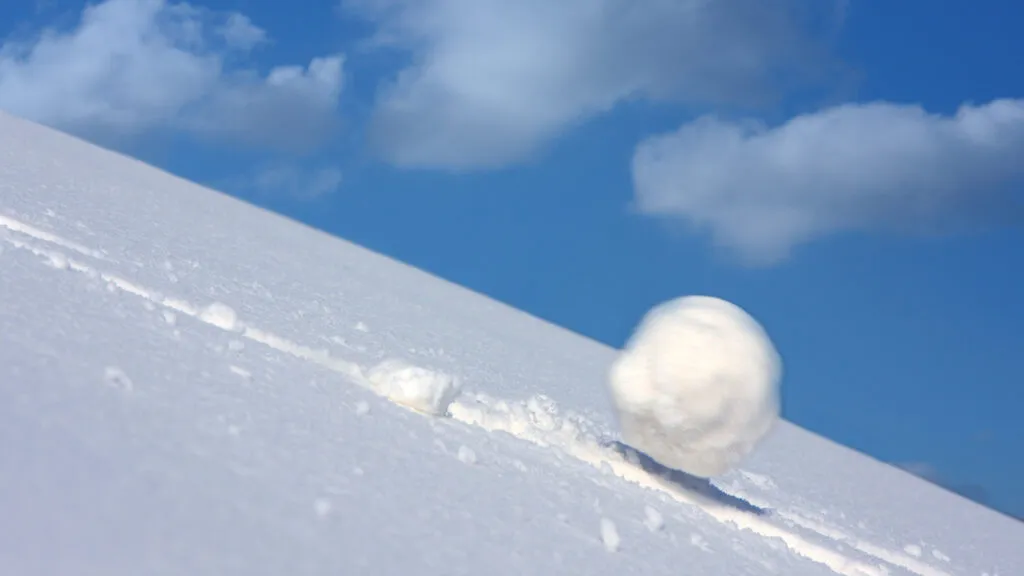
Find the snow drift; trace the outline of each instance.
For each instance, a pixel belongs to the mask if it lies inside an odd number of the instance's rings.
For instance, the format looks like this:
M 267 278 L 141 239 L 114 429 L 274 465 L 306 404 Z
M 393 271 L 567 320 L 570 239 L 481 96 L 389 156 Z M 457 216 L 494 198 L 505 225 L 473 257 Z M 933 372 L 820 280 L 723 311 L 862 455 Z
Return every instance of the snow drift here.
M 610 388 L 625 442 L 665 465 L 699 477 L 715 476 L 730 470 L 752 451 L 779 418 L 778 384 L 781 374 L 781 361 L 768 336 L 756 321 L 736 305 L 714 297 L 690 296 L 663 303 L 648 312 L 610 371 Z

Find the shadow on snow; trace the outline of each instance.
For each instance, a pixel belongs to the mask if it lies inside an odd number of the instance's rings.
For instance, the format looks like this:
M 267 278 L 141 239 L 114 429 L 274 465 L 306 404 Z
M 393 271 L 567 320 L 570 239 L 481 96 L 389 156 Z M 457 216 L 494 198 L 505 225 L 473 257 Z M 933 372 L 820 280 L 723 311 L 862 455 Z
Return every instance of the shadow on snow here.
M 608 445 L 622 456 L 625 460 L 638 466 L 648 473 L 663 479 L 685 492 L 695 496 L 699 499 L 703 499 L 748 513 L 760 516 L 768 515 L 770 510 L 757 506 L 742 498 L 730 494 L 715 486 L 711 480 L 691 475 L 681 471 L 662 465 L 646 454 L 617 440 L 611 441 Z

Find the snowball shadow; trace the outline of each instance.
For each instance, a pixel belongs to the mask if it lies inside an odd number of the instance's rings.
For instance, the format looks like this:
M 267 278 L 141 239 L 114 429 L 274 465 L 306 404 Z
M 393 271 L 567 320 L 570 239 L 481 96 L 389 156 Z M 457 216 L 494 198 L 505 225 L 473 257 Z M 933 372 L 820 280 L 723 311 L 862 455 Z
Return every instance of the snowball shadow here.
M 701 498 L 705 498 L 716 503 L 758 516 L 766 516 L 772 513 L 770 509 L 760 507 L 742 498 L 728 493 L 715 486 L 710 479 L 695 476 L 679 470 L 664 466 L 646 454 L 618 440 L 609 442 L 607 446 L 616 451 L 627 461 L 637 465 L 649 474 L 659 477 L 687 492 Z

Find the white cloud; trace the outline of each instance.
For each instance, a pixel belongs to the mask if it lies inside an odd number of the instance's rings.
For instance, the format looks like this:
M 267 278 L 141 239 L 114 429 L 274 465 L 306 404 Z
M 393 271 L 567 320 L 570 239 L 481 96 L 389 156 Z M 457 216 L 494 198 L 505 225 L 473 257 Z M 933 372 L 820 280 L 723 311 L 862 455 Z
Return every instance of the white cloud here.
M 315 59 L 308 68 L 288 67 L 274 69 L 265 78 L 253 70 L 232 70 L 226 63 L 237 60 L 265 39 L 265 33 L 242 14 L 218 14 L 182 3 L 174 4 L 159 0 L 109 0 L 85 8 L 77 27 L 69 31 L 47 30 L 29 42 L 6 41 L 0 49 L 0 108 L 37 121 L 91 137 L 132 137 L 151 130 L 183 131 L 243 144 L 282 147 L 305 147 L 316 143 L 334 125 L 337 101 L 342 85 L 341 56 Z
M 262 78 L 254 74 L 236 73 L 209 92 L 201 105 L 187 114 L 188 124 L 194 132 L 227 140 L 238 139 L 249 145 L 292 150 L 307 150 L 313 145 L 324 140 L 337 129 L 338 120 L 335 113 L 343 79 L 343 59 L 339 56 L 313 59 L 308 67 L 292 66 L 278 67 Z
M 711 232 L 717 244 L 733 249 L 752 263 L 771 263 L 785 257 L 793 246 L 833 232 L 874 230 L 929 231 L 990 223 L 995 219 L 1019 219 L 1024 184 L 1024 100 L 997 100 L 981 106 L 964 105 L 952 116 L 931 115 L 920 107 L 881 103 L 843 105 L 796 117 L 773 129 L 759 123 L 728 122 L 709 116 L 685 125 L 675 132 L 650 138 L 639 145 L 632 162 L 637 207 L 643 213 L 670 217 Z
M 241 50 L 249 50 L 266 40 L 266 34 L 264 30 L 254 25 L 249 18 L 244 15 L 237 13 L 229 14 L 225 23 L 217 29 L 230 47 Z
M 336 192 L 342 183 L 342 174 L 340 170 L 334 167 L 324 167 L 316 169 L 305 169 L 293 164 L 280 164 L 265 168 L 256 174 L 250 181 L 233 183 L 232 188 L 247 188 L 264 195 L 285 196 L 298 199 L 311 200 Z
M 770 98 L 778 87 L 817 69 L 824 59 L 817 47 L 824 24 L 839 20 L 844 0 L 785 0 L 769 3 L 758 0 L 559 0 L 344 0 L 345 5 L 380 25 L 376 42 L 411 50 L 412 63 L 379 98 L 371 131 L 373 141 L 387 159 L 398 165 L 416 167 L 487 168 L 524 160 L 568 127 L 635 97 L 692 104 L 756 104 Z

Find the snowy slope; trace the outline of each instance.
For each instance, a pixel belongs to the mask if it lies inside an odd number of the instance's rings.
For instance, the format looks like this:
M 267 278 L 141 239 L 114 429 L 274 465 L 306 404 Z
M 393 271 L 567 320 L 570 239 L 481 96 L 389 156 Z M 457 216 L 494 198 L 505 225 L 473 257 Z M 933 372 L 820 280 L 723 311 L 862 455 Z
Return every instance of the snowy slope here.
M 618 450 L 605 381 L 616 351 L 376 254 L 46 128 L 0 115 L 0 547 L 0 575 L 266 574 L 564 574 L 1003 575 L 1024 575 L 1024 525 L 784 422 L 748 462 L 709 485 L 658 470 L 648 473 Z M 386 399 L 372 389 L 393 358 L 462 388 L 445 416 L 430 416 Z

